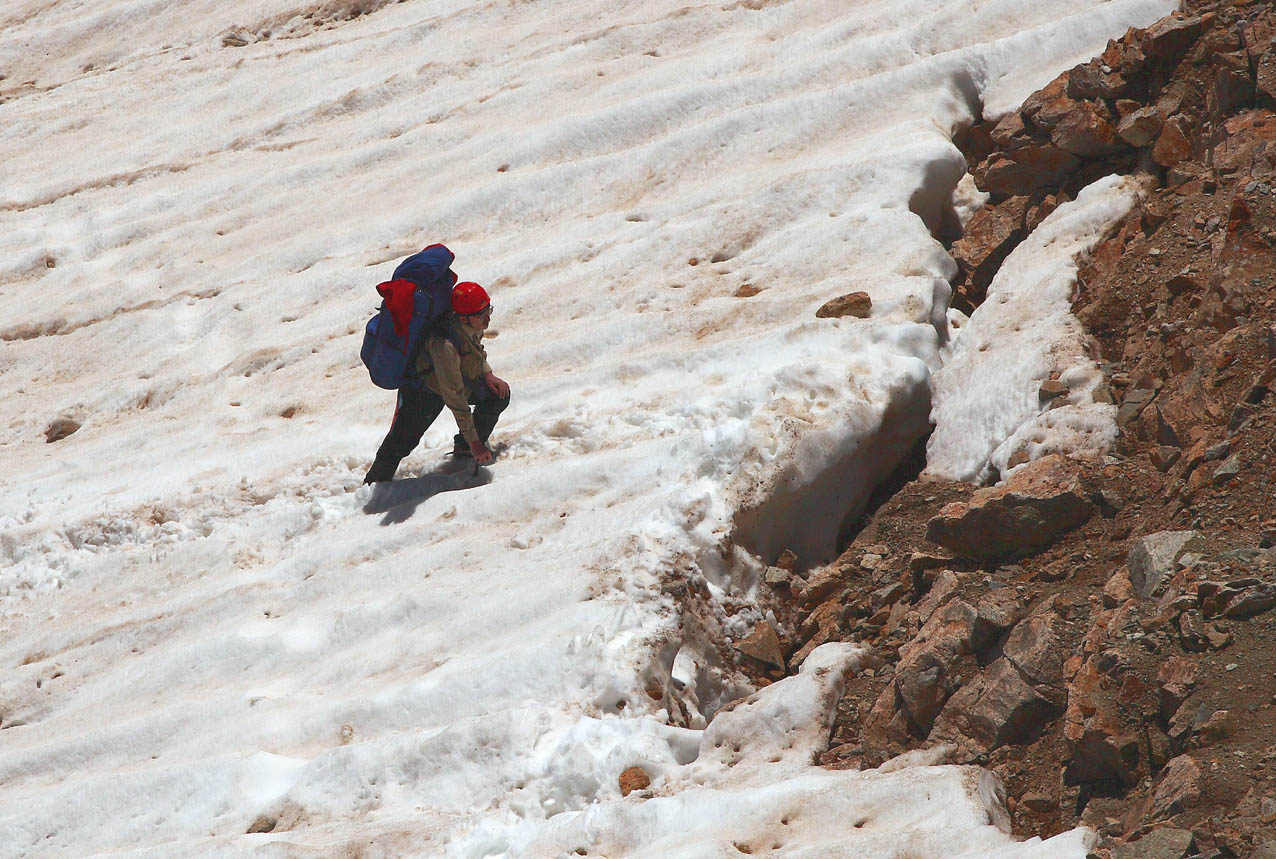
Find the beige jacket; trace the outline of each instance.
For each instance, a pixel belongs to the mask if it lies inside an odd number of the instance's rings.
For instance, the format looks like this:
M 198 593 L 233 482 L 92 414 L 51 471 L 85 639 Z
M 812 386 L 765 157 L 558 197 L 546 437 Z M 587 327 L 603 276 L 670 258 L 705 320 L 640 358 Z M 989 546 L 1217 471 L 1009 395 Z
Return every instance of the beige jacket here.
M 479 381 L 487 374 L 492 372 L 482 342 L 483 332 L 465 327 L 454 317 L 449 321 L 460 349 L 448 338 L 440 336 L 429 337 L 422 354 L 418 357 L 417 368 L 425 385 L 432 391 L 440 396 L 454 415 L 460 433 L 471 445 L 479 440 L 469 403 L 468 383 Z

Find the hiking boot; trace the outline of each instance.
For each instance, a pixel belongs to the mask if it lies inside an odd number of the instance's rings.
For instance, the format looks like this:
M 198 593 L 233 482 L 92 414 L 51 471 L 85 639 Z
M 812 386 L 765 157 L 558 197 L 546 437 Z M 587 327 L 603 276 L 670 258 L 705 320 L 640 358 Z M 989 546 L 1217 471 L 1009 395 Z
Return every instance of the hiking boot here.
M 467 443 L 462 443 L 458 444 L 455 444 L 451 454 L 452 458 L 463 459 L 472 459 L 473 455 Z
M 387 460 L 375 459 L 365 477 L 363 481 L 364 485 L 392 480 L 397 469 L 398 465 L 397 461 L 392 462 Z

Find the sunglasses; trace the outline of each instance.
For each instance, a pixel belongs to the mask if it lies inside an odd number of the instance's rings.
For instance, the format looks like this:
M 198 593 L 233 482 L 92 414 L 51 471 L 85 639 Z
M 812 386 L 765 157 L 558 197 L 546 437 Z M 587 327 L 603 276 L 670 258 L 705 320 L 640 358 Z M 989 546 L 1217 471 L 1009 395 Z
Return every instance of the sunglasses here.
M 463 314 L 466 318 L 485 317 L 490 317 L 492 314 L 493 307 L 490 303 L 484 310 L 471 314 Z

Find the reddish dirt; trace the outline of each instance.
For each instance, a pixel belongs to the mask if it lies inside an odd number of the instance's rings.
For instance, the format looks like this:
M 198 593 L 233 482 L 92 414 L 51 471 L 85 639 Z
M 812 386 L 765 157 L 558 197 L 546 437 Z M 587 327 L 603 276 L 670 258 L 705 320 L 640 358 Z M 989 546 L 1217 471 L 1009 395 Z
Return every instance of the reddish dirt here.
M 1100 752 L 1125 742 L 1125 773 L 1074 765 L 1095 752 L 1068 735 L 1068 715 L 1057 711 L 1038 726 L 1039 734 L 975 753 L 960 744 L 952 760 L 987 764 L 1006 782 L 1016 834 L 1044 837 L 1084 823 L 1106 836 L 1096 856 L 1116 855 L 1157 827 L 1191 833 L 1190 847 L 1174 856 L 1246 857 L 1276 838 L 1276 607 L 1245 616 L 1222 616 L 1210 600 L 1218 582 L 1259 589 L 1276 585 L 1274 481 L 1276 357 L 1276 14 L 1269 5 L 1235 0 L 1189 4 L 1183 16 L 1113 42 L 1102 58 L 1073 70 L 1030 99 L 1013 122 L 972 128 L 962 141 L 977 181 L 996 184 L 991 207 L 1006 206 L 1015 222 L 986 218 L 988 235 L 970 237 L 953 252 L 970 254 L 955 285 L 959 300 L 977 307 L 993 266 L 1057 203 L 1068 200 L 1084 183 L 1111 172 L 1143 172 L 1157 188 L 1081 265 L 1074 311 L 1088 329 L 1113 402 L 1120 407 L 1118 448 L 1102 462 L 1078 463 L 1096 509 L 1089 521 L 1029 557 L 979 562 L 948 557 L 926 538 L 927 524 L 945 504 L 970 498 L 974 485 L 913 481 L 873 512 L 837 562 L 774 590 L 790 671 L 817 643 L 839 639 L 872 645 L 876 667 L 849 679 L 823 763 L 832 768 L 873 767 L 892 754 L 936 744 L 923 727 L 905 736 L 864 728 L 918 628 L 916 610 L 942 570 L 951 570 L 958 584 L 947 602 L 1011 593 L 1024 613 L 1053 612 L 1059 620 L 1056 658 L 1063 663 L 1069 712 L 1097 725 Z M 1197 531 L 1190 552 L 1151 597 L 1132 596 L 1126 564 L 1131 549 L 1146 534 Z M 1042 150 L 1086 136 L 1108 140 L 1106 152 L 1070 155 L 1076 166 L 1062 172 L 1021 170 L 1008 160 L 1030 145 Z M 1000 655 L 1009 627 L 997 640 L 944 666 L 958 689 L 974 680 Z M 1111 140 L 1123 118 L 1144 107 L 1157 110 L 1162 131 L 1139 147 Z M 1169 694 L 1164 665 L 1196 671 L 1185 701 Z M 778 674 L 746 656 L 738 659 L 761 681 Z M 1034 126 L 1032 118 L 1052 111 L 1054 127 Z

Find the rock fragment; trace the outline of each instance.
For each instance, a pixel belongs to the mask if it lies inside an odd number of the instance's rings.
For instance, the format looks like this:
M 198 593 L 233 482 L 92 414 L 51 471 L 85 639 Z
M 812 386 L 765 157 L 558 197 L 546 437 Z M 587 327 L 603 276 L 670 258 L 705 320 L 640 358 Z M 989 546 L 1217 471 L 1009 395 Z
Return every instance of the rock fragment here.
M 69 436 L 79 430 L 82 425 L 73 419 L 68 417 L 59 417 L 52 421 L 45 430 L 46 443 L 53 443 L 61 440 Z
M 958 502 L 947 505 L 927 525 L 926 538 L 962 556 L 978 560 L 1002 557 L 1022 557 L 1032 554 L 1050 544 L 1059 536 L 1088 520 L 1094 511 L 1075 464 L 1058 455 L 1049 455 L 1028 464 L 1013 475 L 1005 485 L 977 490 L 969 502 Z
M 1114 845 L 1112 852 L 1112 859 L 1181 859 L 1186 856 L 1193 840 L 1193 836 L 1190 830 L 1166 827 L 1152 830 L 1136 841 Z
M 1129 113 L 1120 120 L 1116 130 L 1121 139 L 1130 145 L 1138 148 L 1147 146 L 1157 139 L 1163 127 L 1163 120 L 1155 107 L 1143 107 Z
M 785 664 L 782 645 L 774 628 L 767 621 L 759 621 L 749 636 L 733 644 L 735 649 L 747 656 L 774 667 L 783 669 Z
M 828 301 L 817 310 L 816 314 L 817 318 L 839 318 L 849 316 L 860 318 L 868 318 L 871 313 L 872 304 L 871 297 L 865 292 L 854 292 Z
M 1150 599 L 1165 578 L 1174 572 L 1176 562 L 1190 540 L 1196 536 L 1198 532 L 1190 531 L 1162 531 L 1151 534 L 1137 540 L 1128 552 L 1126 564 L 1130 574 L 1130 580 L 1136 596 L 1141 599 Z
M 651 780 L 647 772 L 642 767 L 634 765 L 628 768 L 621 773 L 618 780 L 622 796 L 627 796 L 635 790 L 644 790 L 650 786 Z
M 1195 689 L 1198 673 L 1198 663 L 1184 657 L 1175 656 L 1169 659 L 1161 665 L 1158 676 L 1160 712 L 1163 718 L 1168 719 L 1174 714 Z
M 1189 755 L 1180 755 L 1169 762 L 1164 769 L 1159 783 L 1154 792 L 1149 816 L 1153 821 L 1165 819 L 1192 807 L 1199 800 L 1201 793 L 1201 771 L 1199 765 Z

